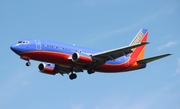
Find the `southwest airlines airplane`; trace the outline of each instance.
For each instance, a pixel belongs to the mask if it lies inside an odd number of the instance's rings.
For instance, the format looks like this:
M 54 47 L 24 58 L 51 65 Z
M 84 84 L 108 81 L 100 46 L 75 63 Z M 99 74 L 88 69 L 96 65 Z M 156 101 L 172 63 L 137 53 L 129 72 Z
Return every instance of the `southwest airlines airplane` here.
M 13 51 L 23 59 L 27 61 L 26 66 L 30 66 L 30 60 L 42 61 L 44 63 L 40 63 L 38 67 L 39 71 L 43 73 L 48 74 L 54 75 L 58 73 L 62 75 L 67 74 L 69 74 L 69 78 L 72 80 L 77 78 L 76 72 L 83 72 L 83 70 L 87 70 L 88 74 L 91 74 L 95 72 L 114 73 L 130 71 L 145 68 L 147 63 L 163 58 L 172 54 L 165 54 L 148 58 L 144 58 L 144 53 L 146 45 L 149 42 L 146 42 L 148 35 L 148 30 L 146 29 L 141 29 L 139 32 L 128 46 L 123 47 L 105 51 L 101 51 L 89 49 L 82 47 L 60 43 L 57 43 L 49 41 L 35 39 L 27 40 L 22 40 L 17 43 L 18 44 L 13 45 L 9 48 Z

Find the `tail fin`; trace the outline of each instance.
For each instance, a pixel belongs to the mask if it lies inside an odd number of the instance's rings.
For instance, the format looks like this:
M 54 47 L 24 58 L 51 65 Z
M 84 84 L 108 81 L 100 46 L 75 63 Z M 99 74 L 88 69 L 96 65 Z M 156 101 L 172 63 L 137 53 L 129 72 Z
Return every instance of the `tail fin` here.
M 130 44 L 130 45 L 134 45 L 142 42 L 146 42 L 147 40 L 148 34 L 148 30 L 146 29 L 141 29 L 135 37 Z M 140 46 L 136 48 L 135 48 L 130 56 L 137 59 L 138 60 L 140 60 L 144 58 L 144 54 L 145 48 L 146 45 L 142 45 L 144 46 Z

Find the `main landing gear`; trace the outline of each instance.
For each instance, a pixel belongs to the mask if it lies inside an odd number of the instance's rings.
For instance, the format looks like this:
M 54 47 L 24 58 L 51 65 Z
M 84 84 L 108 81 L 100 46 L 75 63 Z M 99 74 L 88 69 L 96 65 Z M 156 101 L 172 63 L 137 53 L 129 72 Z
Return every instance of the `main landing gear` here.
M 87 72 L 89 74 L 91 74 L 95 72 L 95 70 L 93 69 L 88 69 Z
M 73 73 L 69 75 L 70 80 L 72 80 L 77 78 L 77 75 L 74 73 Z
M 73 68 L 71 68 L 71 74 L 69 75 L 69 79 L 72 80 L 77 78 L 77 76 L 74 72 L 73 74 Z

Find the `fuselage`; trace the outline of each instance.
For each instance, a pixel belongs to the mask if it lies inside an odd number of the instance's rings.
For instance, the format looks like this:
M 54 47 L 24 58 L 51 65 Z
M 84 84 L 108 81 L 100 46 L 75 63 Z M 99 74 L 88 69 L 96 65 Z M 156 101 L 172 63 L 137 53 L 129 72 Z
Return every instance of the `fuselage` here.
M 150 44 L 147 41 L 148 34 L 148 30 L 143 28 L 142 28 L 134 38 L 128 46 L 121 47 L 109 50 L 103 51 L 91 49 L 74 45 L 67 44 L 56 42 L 44 40 L 34 39 L 22 40 L 15 44 L 10 47 L 12 51 L 13 51 L 23 59 L 27 61 L 25 66 L 29 66 L 31 65 L 30 60 L 32 60 L 41 61 L 41 62 L 38 66 L 38 70 L 42 73 L 47 74 L 54 75 L 58 73 L 62 75 L 67 74 L 68 74 L 70 79 L 72 80 L 77 78 L 77 77 L 76 73 L 85 71 L 86 70 L 88 74 L 91 74 L 97 72 L 111 73 L 115 73 L 136 70 L 144 68 L 145 68 L 147 63 L 166 57 L 172 54 L 169 53 L 165 54 L 151 57 L 147 58 L 144 58 L 145 48 L 146 48 L 146 44 Z
M 102 51 L 90 49 L 74 45 L 72 45 L 43 40 L 33 39 L 29 39 L 31 40 L 24 40 L 20 41 L 16 44 L 11 46 L 10 48 L 23 59 L 28 60 L 34 60 L 38 61 L 47 62 L 60 65 L 62 66 L 75 67 L 83 68 L 85 70 L 88 68 L 84 67 L 89 65 L 79 64 L 78 64 L 74 62 L 70 59 L 73 53 L 78 52 L 76 53 L 84 54 L 84 57 L 86 57 L 86 55 L 90 56 L 95 53 L 101 52 Z M 107 61 L 103 64 L 98 66 L 95 70 L 101 72 L 120 72 L 134 70 L 144 68 L 147 66 L 144 64 L 139 64 L 137 63 L 135 58 L 133 58 L 132 54 L 127 54 L 129 55 L 119 57 L 119 58 L 112 60 Z

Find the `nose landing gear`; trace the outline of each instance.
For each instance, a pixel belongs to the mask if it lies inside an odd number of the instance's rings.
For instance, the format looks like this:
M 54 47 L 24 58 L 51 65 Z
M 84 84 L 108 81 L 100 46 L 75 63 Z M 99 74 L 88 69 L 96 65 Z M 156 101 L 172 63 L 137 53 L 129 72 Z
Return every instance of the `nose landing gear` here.
M 30 60 L 30 58 L 26 56 L 22 55 L 24 56 L 19 57 L 22 59 L 28 61 L 26 64 L 26 66 L 30 66 L 31 64 L 29 60 Z
M 26 64 L 26 66 L 30 66 L 31 64 L 29 60 Z

